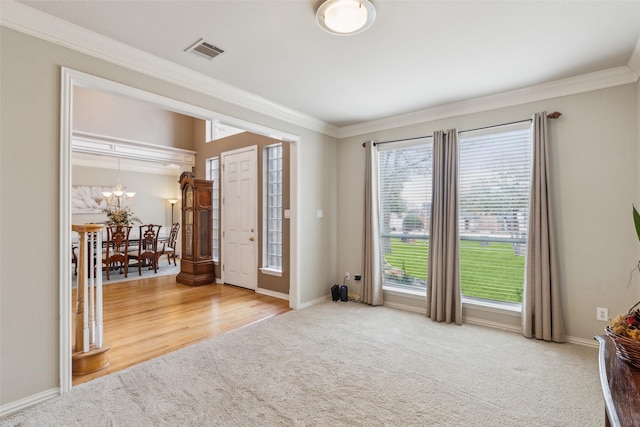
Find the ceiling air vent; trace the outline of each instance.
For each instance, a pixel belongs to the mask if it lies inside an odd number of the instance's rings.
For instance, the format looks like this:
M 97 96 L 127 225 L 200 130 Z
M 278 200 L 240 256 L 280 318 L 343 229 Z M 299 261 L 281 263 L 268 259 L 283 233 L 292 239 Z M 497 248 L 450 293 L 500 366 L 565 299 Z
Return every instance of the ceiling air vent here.
M 225 51 L 211 44 L 206 42 L 202 38 L 195 43 L 184 51 L 187 52 L 191 52 L 199 56 L 210 60 L 224 52 Z

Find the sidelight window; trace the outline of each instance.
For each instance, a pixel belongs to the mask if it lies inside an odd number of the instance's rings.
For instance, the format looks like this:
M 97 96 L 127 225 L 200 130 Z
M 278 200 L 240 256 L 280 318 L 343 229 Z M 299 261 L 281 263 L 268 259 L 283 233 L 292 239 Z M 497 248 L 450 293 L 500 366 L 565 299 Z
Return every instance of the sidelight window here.
M 219 157 L 214 157 L 206 160 L 206 172 L 207 180 L 213 181 L 212 206 L 212 257 L 214 261 L 219 261 L 220 210 L 220 206 L 219 202 L 220 198 L 220 187 L 219 183 L 220 179 L 219 169 Z
M 266 147 L 264 151 L 264 161 L 265 165 L 264 170 L 264 231 L 265 235 L 263 251 L 263 268 L 271 270 L 282 271 L 283 225 L 283 153 L 282 144 L 277 144 Z

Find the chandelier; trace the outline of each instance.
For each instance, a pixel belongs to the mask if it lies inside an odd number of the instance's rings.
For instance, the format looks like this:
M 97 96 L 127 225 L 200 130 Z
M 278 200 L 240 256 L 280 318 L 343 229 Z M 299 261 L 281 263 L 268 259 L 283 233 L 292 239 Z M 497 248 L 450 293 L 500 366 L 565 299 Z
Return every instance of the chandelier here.
M 118 180 L 116 186 L 110 191 L 105 191 L 101 193 L 105 198 L 105 200 L 107 207 L 118 208 L 118 209 L 127 207 L 129 200 L 135 196 L 136 192 L 128 191 L 126 187 L 122 186 L 121 182 L 120 173 L 120 159 L 118 159 Z

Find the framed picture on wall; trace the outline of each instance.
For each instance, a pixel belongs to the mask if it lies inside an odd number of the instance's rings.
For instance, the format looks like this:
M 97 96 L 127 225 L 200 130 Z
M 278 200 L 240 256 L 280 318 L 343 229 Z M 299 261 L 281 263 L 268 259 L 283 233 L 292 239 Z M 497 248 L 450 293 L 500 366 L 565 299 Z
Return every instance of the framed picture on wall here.
M 103 191 L 110 191 L 112 187 L 98 186 L 94 186 L 74 185 L 72 188 L 72 214 L 98 214 L 103 213 L 103 210 L 106 206 L 105 198 L 102 194 Z

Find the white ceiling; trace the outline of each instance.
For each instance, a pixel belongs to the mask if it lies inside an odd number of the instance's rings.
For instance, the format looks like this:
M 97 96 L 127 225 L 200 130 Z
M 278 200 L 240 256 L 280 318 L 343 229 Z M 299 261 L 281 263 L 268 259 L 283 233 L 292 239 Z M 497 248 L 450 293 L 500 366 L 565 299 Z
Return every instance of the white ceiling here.
M 640 36 L 640 1 L 428 1 L 372 0 L 378 11 L 373 28 L 354 36 L 337 36 L 326 33 L 315 23 L 315 11 L 319 2 L 314 0 L 106 1 L 23 1 L 24 4 L 106 36 L 338 127 L 377 120 L 443 105 L 628 65 Z M 210 61 L 183 51 L 200 38 L 223 49 L 224 53 Z

